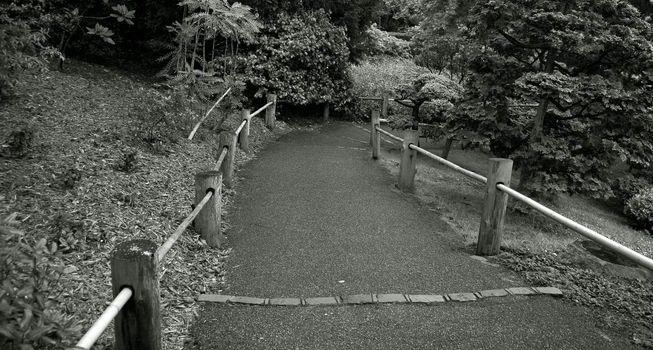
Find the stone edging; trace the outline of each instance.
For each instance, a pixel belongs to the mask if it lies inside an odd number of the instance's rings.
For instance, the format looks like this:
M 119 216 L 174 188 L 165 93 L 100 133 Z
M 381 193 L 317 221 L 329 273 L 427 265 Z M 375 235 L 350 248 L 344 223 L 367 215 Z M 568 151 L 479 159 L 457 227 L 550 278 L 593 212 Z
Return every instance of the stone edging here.
M 503 289 L 487 290 L 469 293 L 454 293 L 439 295 L 397 294 L 362 294 L 341 296 L 306 298 L 264 298 L 210 294 L 203 294 L 198 297 L 199 302 L 213 302 L 227 304 L 238 304 L 268 306 L 321 306 L 352 305 L 386 303 L 399 303 L 430 304 L 450 302 L 468 302 L 491 298 L 513 296 L 525 296 L 546 295 L 558 297 L 562 297 L 562 291 L 554 287 L 514 287 Z

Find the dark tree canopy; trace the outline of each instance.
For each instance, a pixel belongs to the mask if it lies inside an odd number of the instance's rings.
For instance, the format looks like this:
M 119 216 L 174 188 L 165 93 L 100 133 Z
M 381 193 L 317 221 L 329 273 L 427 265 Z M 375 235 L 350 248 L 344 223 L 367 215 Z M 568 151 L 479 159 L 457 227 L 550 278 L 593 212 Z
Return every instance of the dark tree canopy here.
M 295 1 L 273 0 L 243 0 L 242 3 L 249 5 L 257 11 L 264 20 L 271 21 L 276 19 L 282 13 L 295 14 L 307 11 L 322 9 L 329 13 L 332 23 L 336 25 L 345 27 L 347 36 L 349 40 L 348 46 L 351 54 L 351 59 L 359 59 L 364 53 L 362 44 L 367 40 L 366 31 L 370 25 L 377 19 L 382 7 L 382 0 L 305 0 Z
M 651 25 L 637 9 L 624 0 L 541 1 L 537 0 L 478 1 L 463 15 L 464 21 L 457 21 L 465 37 L 478 43 L 483 49 L 471 62 L 471 75 L 466 81 L 466 95 L 459 109 L 459 117 L 454 119 L 455 126 L 474 131 L 489 144 L 496 155 L 514 158 L 522 172 L 520 186 L 537 193 L 588 193 L 597 197 L 611 197 L 610 170 L 618 161 L 636 169 L 649 170 L 653 164 L 653 50 Z M 513 107 L 521 104 L 535 105 L 530 114 Z M 453 5 L 451 13 L 460 14 Z M 444 1 L 450 4 L 459 5 L 457 1 Z

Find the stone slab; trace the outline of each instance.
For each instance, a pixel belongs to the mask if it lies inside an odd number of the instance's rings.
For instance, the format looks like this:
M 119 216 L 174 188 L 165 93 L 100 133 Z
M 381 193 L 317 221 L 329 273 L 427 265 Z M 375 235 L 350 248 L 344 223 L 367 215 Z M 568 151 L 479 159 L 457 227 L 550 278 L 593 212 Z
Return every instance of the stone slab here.
M 408 301 L 403 294 L 376 294 L 375 297 L 375 301 L 379 303 L 404 303 L 408 302 Z
M 321 305 L 336 305 L 338 304 L 338 300 L 334 297 L 317 297 L 315 298 L 306 298 L 305 301 L 306 305 L 312 305 L 310 306 Z
M 451 293 L 447 295 L 451 301 L 460 302 L 464 302 L 475 301 L 477 300 L 476 296 L 472 293 Z
M 555 296 L 562 296 L 563 294 L 561 290 L 557 288 L 553 287 L 535 287 L 533 289 L 542 294 L 545 294 Z
M 530 288 L 526 287 L 514 287 L 512 288 L 507 288 L 506 290 L 512 295 L 530 295 L 537 294 L 537 292 Z
M 486 290 L 478 292 L 481 298 L 499 297 L 503 297 L 509 295 L 508 291 L 504 289 L 495 289 L 493 290 Z
M 374 303 L 373 299 L 372 298 L 372 294 L 358 294 L 356 295 L 352 295 L 344 296 L 343 295 L 342 300 L 344 304 L 367 304 Z
M 234 296 L 233 298 L 229 300 L 229 302 L 234 303 L 240 304 L 257 305 L 264 305 L 266 300 L 267 299 L 261 298 L 252 297 L 240 296 Z
M 301 303 L 301 299 L 297 298 L 271 298 L 273 299 L 269 299 L 269 305 L 278 306 L 299 306 L 303 303 Z
M 445 302 L 445 300 L 444 296 L 440 295 L 407 295 L 408 299 L 413 303 L 440 303 Z
M 201 296 L 200 294 L 197 300 L 200 302 L 208 302 L 225 303 L 229 302 L 235 297 L 233 296 L 228 295 L 206 294 L 202 294 Z

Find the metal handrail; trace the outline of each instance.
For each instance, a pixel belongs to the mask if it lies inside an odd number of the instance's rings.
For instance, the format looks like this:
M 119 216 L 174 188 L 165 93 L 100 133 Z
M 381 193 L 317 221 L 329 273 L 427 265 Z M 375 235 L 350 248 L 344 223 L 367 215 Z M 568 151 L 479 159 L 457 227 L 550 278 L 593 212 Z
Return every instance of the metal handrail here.
M 606 237 L 593 230 L 570 219 L 537 202 L 532 199 L 509 187 L 502 184 L 497 184 L 497 188 L 512 197 L 526 204 L 540 213 L 558 222 L 595 242 L 604 247 L 616 253 L 624 256 L 649 270 L 653 271 L 653 260 L 629 248 Z
M 409 148 L 418 152 L 440 163 L 469 177 L 484 183 L 487 183 L 487 178 L 481 175 L 469 170 L 463 168 L 459 166 L 454 163 L 449 161 L 413 144 L 409 144 Z
M 256 116 L 257 115 L 266 109 L 271 105 L 275 103 L 272 101 L 270 102 L 269 102 L 250 115 L 250 117 Z
M 241 134 L 240 133 L 247 123 L 247 119 L 244 119 L 236 130 L 235 133 L 237 135 Z
M 377 125 L 376 129 L 378 132 L 390 138 L 399 142 L 403 142 L 404 141 L 403 139 L 388 132 L 382 129 L 378 126 Z
M 228 152 L 228 148 L 227 147 L 223 147 L 223 148 L 215 166 L 214 165 L 213 170 L 219 170 Z
M 123 288 L 101 315 L 79 341 L 76 345 L 76 349 L 83 349 L 88 350 L 95 344 L 100 336 L 106 329 L 127 302 L 133 296 L 133 291 L 129 288 Z
M 209 190 L 204 197 L 197 205 L 194 209 L 178 227 L 175 231 L 162 246 L 157 249 L 156 254 L 158 261 L 162 261 L 167 253 L 177 241 L 181 235 L 192 222 L 199 213 L 214 194 Z

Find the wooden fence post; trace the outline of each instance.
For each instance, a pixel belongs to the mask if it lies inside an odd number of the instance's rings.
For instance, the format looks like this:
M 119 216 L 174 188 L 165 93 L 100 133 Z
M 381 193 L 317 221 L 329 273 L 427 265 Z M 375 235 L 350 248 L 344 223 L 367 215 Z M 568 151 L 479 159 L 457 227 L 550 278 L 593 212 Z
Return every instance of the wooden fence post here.
M 403 191 L 411 191 L 414 186 L 414 181 L 416 170 L 417 152 L 409 148 L 410 144 L 418 145 L 418 131 L 414 129 L 407 129 L 404 133 L 404 141 L 402 147 L 402 151 L 399 178 L 399 189 Z
M 267 97 L 267 102 L 273 102 L 273 104 L 266 109 L 265 121 L 265 125 L 269 128 L 274 128 L 276 120 L 276 102 L 277 98 L 276 94 L 268 94 Z
M 225 146 L 228 151 L 226 156 L 221 166 L 220 171 L 222 172 L 223 176 L 224 183 L 226 187 L 231 188 L 233 184 L 234 165 L 235 159 L 235 155 L 237 144 L 237 135 L 234 133 L 229 131 L 225 131 L 220 133 L 219 148 L 221 151 Z
M 381 114 L 381 118 L 382 118 L 387 120 L 388 116 L 389 100 L 390 99 L 386 96 L 383 96 L 382 103 Z
M 485 196 L 484 208 L 482 214 L 476 252 L 477 255 L 495 255 L 499 253 L 508 197 L 509 196 L 496 188 L 497 184 L 510 185 L 513 161 L 509 159 L 495 158 L 490 158 L 489 163 L 487 182 L 487 188 Z
M 114 250 L 111 261 L 111 278 L 114 299 L 125 286 L 131 288 L 133 292 L 132 296 L 115 318 L 115 345 L 114 350 L 161 350 L 161 344 L 160 297 L 158 271 L 157 246 L 153 241 L 140 239 L 121 243 Z
M 372 146 L 372 158 L 377 160 L 380 152 L 380 142 L 381 144 L 380 134 L 377 130 L 377 127 L 380 127 L 379 116 L 379 111 L 372 111 L 371 124 Z
M 323 106 L 323 122 L 326 123 L 329 121 L 330 113 L 330 104 L 329 102 L 325 102 Z
M 213 191 L 213 195 L 196 217 L 194 223 L 195 229 L 210 247 L 215 247 L 219 248 L 223 239 L 221 230 L 222 194 L 222 177 L 220 171 L 209 171 L 199 173 L 195 175 L 195 205 L 202 201 L 208 191 Z
M 241 113 L 242 119 L 247 121 L 245 125 L 238 136 L 241 149 L 249 154 L 250 150 L 249 142 L 250 124 L 251 118 L 249 109 L 244 109 Z

